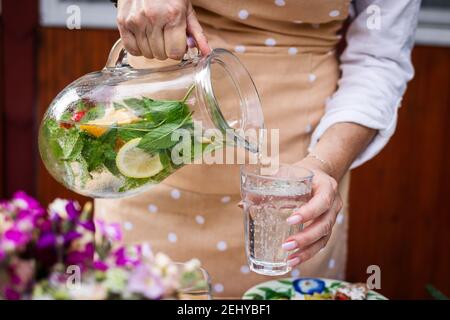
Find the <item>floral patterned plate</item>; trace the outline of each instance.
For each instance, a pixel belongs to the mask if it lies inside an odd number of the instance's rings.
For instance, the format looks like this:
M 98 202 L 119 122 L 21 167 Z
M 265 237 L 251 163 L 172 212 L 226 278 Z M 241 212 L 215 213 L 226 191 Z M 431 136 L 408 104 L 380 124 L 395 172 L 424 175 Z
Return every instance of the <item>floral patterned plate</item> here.
M 244 294 L 243 299 L 246 300 L 328 300 L 333 299 L 334 293 L 340 288 L 342 288 L 350 284 L 344 281 L 319 278 L 286 278 L 284 279 L 272 280 L 257 285 L 251 288 Z M 367 292 L 366 300 L 387 300 L 387 298 L 376 292 L 371 290 Z

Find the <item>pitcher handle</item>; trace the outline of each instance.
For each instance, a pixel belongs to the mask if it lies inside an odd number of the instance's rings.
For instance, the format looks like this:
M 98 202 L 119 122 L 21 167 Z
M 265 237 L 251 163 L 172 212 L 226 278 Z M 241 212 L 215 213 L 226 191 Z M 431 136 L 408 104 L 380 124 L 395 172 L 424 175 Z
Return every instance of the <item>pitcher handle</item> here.
M 109 54 L 107 62 L 104 68 L 113 68 L 128 67 L 132 68 L 128 62 L 128 53 L 124 47 L 121 39 L 119 38 L 113 46 Z M 199 57 L 200 55 L 199 51 L 196 46 L 195 40 L 190 36 L 187 37 L 187 43 L 188 49 L 182 60 L 182 62 L 194 60 L 194 59 Z

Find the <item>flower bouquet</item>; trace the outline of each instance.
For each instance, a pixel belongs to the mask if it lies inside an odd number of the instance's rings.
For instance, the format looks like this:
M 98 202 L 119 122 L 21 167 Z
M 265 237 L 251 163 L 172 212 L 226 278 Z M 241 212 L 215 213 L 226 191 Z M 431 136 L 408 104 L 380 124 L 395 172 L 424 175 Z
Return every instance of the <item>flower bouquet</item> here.
M 206 274 L 200 267 L 199 261 L 194 259 L 184 264 L 174 263 L 163 253 L 153 254 L 148 244 L 141 244 L 125 246 L 121 244 L 122 236 L 119 224 L 109 224 L 99 221 L 94 224 L 90 202 L 82 209 L 77 202 L 57 198 L 46 210 L 34 199 L 23 192 L 17 192 L 10 201 L 0 201 L 0 299 L 161 299 L 189 297 L 189 294 L 209 296 L 209 285 Z

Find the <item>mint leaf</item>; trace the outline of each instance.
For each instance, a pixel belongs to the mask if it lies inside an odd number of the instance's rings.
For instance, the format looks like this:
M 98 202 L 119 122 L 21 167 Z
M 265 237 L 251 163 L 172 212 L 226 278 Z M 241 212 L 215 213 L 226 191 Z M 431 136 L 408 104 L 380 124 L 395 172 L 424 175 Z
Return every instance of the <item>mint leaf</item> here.
M 81 120 L 80 122 L 82 123 L 86 123 L 93 120 L 98 119 L 103 117 L 105 113 L 105 107 L 102 105 L 98 105 L 88 110 Z
M 86 161 L 82 155 L 81 154 L 74 160 L 78 162 L 79 166 L 79 170 L 77 174 L 81 184 L 81 187 L 84 187 L 86 183 L 91 177 L 91 176 L 88 170 L 88 165 Z
M 117 153 L 115 150 L 115 145 L 117 137 L 117 129 L 111 129 L 110 131 L 106 133 L 102 140 L 104 152 L 104 164 L 107 169 L 114 175 L 116 176 L 120 176 L 120 173 L 116 165 L 116 159 Z
M 123 105 L 119 103 L 115 102 L 113 102 L 114 109 L 117 110 L 124 109 L 127 108 Z
M 143 98 L 143 102 L 147 108 L 147 112 L 151 115 L 151 117 L 155 122 L 159 122 L 163 121 L 168 122 L 178 122 L 184 119 L 189 112 L 189 108 L 185 103 L 178 101 L 160 101 L 152 100 L 147 98 Z
M 91 172 L 100 169 L 103 164 L 114 174 L 118 172 L 115 167 L 115 156 L 116 158 L 115 146 L 117 135 L 117 129 L 113 128 L 109 130 L 98 139 L 92 137 L 87 134 L 83 133 L 84 141 L 84 146 L 81 153 L 83 157 L 87 163 L 88 171 Z
M 49 146 L 50 151 L 53 157 L 59 160 L 62 156 L 63 155 L 63 151 L 60 145 L 59 146 L 58 138 L 63 134 L 63 130 L 56 121 L 52 119 L 49 119 L 44 122 L 42 130 L 43 130 L 43 134 L 44 138 Z
M 54 157 L 59 160 L 67 159 L 76 155 L 81 149 L 80 149 L 82 142 L 79 141 L 79 131 L 74 127 L 69 129 L 61 128 L 56 120 L 48 119 L 44 124 L 43 130 L 44 132 L 44 136 L 48 143 L 51 151 Z
M 128 98 L 130 99 L 125 99 L 123 102 L 137 115 L 143 115 L 147 112 L 147 108 L 143 100 L 142 99 L 132 98 Z
M 80 134 L 78 132 L 78 135 L 77 140 L 72 149 L 70 153 L 65 159 L 66 160 L 75 160 L 79 158 L 84 145 L 84 140 Z
M 82 150 L 82 157 L 86 160 L 87 166 L 89 172 L 95 171 L 100 168 L 104 161 L 104 154 L 101 143 L 98 139 L 91 138 L 87 135 L 85 135 L 86 142 Z
M 109 170 L 108 171 L 115 176 L 119 176 L 121 175 L 120 172 L 117 167 L 115 159 L 116 155 L 112 156 L 114 157 L 110 157 L 106 156 L 104 162 L 105 167 Z
M 60 121 L 64 123 L 68 123 L 72 122 L 72 113 L 68 110 L 67 110 L 61 115 L 60 120 Z
M 69 129 L 63 129 L 63 133 L 60 136 L 58 140 L 59 143 L 63 153 L 62 156 L 66 160 L 72 153 L 78 141 L 79 135 L 79 131 L 75 128 L 71 128 Z
M 169 168 L 169 170 L 171 166 L 171 162 L 169 154 L 168 155 L 169 151 L 168 150 L 164 150 L 166 151 L 160 152 L 159 157 L 160 157 L 160 161 L 162 165 L 165 168 Z
M 166 149 L 171 147 L 175 145 L 178 141 L 172 139 L 172 133 L 176 131 L 180 126 L 179 124 L 169 123 L 170 124 L 165 124 L 159 127 L 154 129 L 149 132 L 143 137 L 138 145 L 138 147 L 150 153 L 154 152 L 161 149 Z
M 156 124 L 152 121 L 143 121 L 135 123 L 124 125 L 120 125 L 118 128 L 118 136 L 123 140 L 127 142 L 128 141 L 133 139 L 142 137 L 146 134 L 152 129 L 156 128 L 162 125 L 163 121 L 160 123 Z
M 122 186 L 120 187 L 119 192 L 124 192 L 129 191 L 129 190 L 138 188 L 142 186 L 151 181 L 150 178 L 130 178 L 126 177 Z
M 173 172 L 171 167 L 170 165 L 166 167 L 161 171 L 157 174 L 151 177 L 150 180 L 156 184 L 162 181 L 167 177 Z
M 191 112 L 179 123 L 170 123 L 164 124 L 156 128 L 151 130 L 143 137 L 138 145 L 138 147 L 150 153 L 153 153 L 158 150 L 171 148 L 172 147 L 180 141 L 178 140 L 172 140 L 172 133 L 183 126 L 191 117 Z

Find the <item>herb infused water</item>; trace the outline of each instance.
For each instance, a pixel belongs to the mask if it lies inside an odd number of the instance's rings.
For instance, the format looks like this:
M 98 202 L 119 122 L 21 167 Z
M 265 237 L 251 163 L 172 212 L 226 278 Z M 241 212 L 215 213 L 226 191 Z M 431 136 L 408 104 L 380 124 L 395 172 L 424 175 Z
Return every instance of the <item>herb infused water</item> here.
M 171 155 L 172 148 L 180 141 L 172 138 L 172 134 L 180 128 L 193 132 L 192 113 L 186 101 L 193 90 L 192 86 L 181 101 L 154 100 L 146 97 L 128 99 L 108 105 L 95 104 L 87 100 L 79 100 L 66 110 L 59 120 L 50 117 L 44 120 L 41 127 L 40 142 L 40 150 L 45 162 L 54 166 L 58 170 L 64 170 L 64 182 L 74 188 L 76 192 L 97 197 L 107 197 L 138 192 L 140 188 L 150 184 L 156 184 L 160 182 L 181 166 L 173 163 Z M 202 151 L 210 143 L 202 140 Z M 192 135 L 192 146 L 196 143 Z

